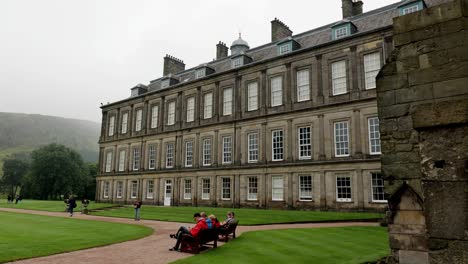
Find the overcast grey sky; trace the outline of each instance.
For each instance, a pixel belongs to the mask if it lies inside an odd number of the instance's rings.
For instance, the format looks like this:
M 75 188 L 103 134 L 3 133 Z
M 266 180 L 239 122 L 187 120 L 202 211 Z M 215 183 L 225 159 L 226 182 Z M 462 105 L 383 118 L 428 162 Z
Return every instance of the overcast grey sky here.
M 188 68 L 210 61 L 215 57 L 215 45 L 221 40 L 229 45 L 237 38 L 239 30 L 251 48 L 270 42 L 270 21 L 277 16 L 297 34 L 341 19 L 341 0 L 335 0 L 291 0 L 287 1 L 273 0 L 238 0 L 234 1 L 220 0 L 89 0 L 72 1 L 68 0 L 0 0 L 0 112 L 36 113 L 97 121 L 101 121 L 100 103 L 112 102 L 129 97 L 131 87 L 139 83 L 146 84 L 162 75 L 163 56 L 170 54 L 183 60 Z M 399 1 L 395 0 L 364 0 L 364 12 Z

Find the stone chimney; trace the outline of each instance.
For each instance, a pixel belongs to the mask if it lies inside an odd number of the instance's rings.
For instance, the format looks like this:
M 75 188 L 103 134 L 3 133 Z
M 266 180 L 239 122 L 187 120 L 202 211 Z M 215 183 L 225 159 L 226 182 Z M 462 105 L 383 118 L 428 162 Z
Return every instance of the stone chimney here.
M 169 74 L 173 74 L 174 75 L 185 70 L 185 65 L 183 61 L 170 55 L 165 54 L 167 55 L 164 58 L 164 63 L 163 76 L 165 76 Z
M 363 12 L 363 2 L 359 0 L 342 0 L 342 9 L 343 19 L 362 14 Z
M 228 55 L 228 51 L 229 49 L 226 44 L 220 41 L 216 46 L 216 57 L 217 61 L 219 59 L 226 58 Z
M 279 19 L 275 18 L 275 19 L 271 21 L 271 36 L 272 42 L 286 38 L 292 36 L 292 32 L 287 25 L 286 25 L 281 21 Z

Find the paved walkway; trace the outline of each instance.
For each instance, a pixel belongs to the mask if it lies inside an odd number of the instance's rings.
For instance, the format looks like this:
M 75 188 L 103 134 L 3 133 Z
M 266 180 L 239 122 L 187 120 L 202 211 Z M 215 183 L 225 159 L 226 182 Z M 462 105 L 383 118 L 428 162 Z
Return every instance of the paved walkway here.
M 90 215 L 82 215 L 78 213 L 73 218 L 92 220 L 121 223 L 144 225 L 152 228 L 156 231 L 151 235 L 141 239 L 100 247 L 36 258 L 14 262 L 14 264 L 85 264 L 93 263 L 106 264 L 162 264 L 169 263 L 175 260 L 191 256 L 190 254 L 177 252 L 168 251 L 169 247 L 173 246 L 176 240 L 169 238 L 169 234 L 175 232 L 182 223 L 145 220 L 136 222 L 131 219 L 105 217 Z M 326 223 L 292 224 L 265 225 L 257 226 L 238 226 L 237 230 L 239 235 L 243 232 L 261 230 L 301 228 L 337 227 L 350 226 L 374 226 L 379 225 L 376 223 L 346 222 L 348 223 Z M 5 208 L 0 208 L 0 211 L 16 212 L 59 217 L 68 217 L 67 213 L 61 213 Z

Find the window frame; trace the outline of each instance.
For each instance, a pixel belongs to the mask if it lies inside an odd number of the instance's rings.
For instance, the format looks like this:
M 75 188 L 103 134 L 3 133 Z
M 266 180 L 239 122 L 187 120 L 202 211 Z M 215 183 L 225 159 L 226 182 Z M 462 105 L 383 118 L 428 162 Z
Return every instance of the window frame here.
M 227 88 L 224 88 L 223 91 L 223 116 L 228 116 L 232 115 L 233 111 L 233 88 L 231 87 Z M 228 99 L 230 100 L 227 100 Z
M 363 61 L 364 81 L 365 90 L 369 90 L 376 89 L 376 79 L 377 75 L 382 67 L 381 54 L 380 50 L 378 51 L 370 52 L 363 55 L 362 59 Z M 378 67 L 377 69 L 373 68 L 368 69 L 371 67 L 367 62 L 366 64 L 366 61 L 373 65 L 369 60 L 366 60 L 366 58 L 370 58 L 372 56 L 377 56 Z M 368 79 L 369 78 L 373 78 L 373 83 L 372 81 L 373 86 L 369 86 Z
M 192 200 L 192 179 L 184 179 L 184 186 L 183 199 L 186 200 Z
M 367 117 L 368 123 L 368 136 L 369 150 L 369 154 L 372 155 L 381 155 L 381 149 L 380 130 L 380 122 L 378 117 L 369 117 L 368 119 Z M 376 145 L 375 146 L 376 150 L 378 146 L 379 151 L 373 151 L 373 141 L 378 142 L 378 145 Z M 377 124 L 374 123 L 372 126 L 371 121 L 372 120 L 377 120 Z M 372 127 L 377 127 L 376 131 L 372 131 Z M 378 136 L 377 138 L 373 138 L 372 135 L 374 135 L 377 134 Z
M 259 149 L 259 133 L 257 132 L 252 132 L 247 134 L 247 146 L 248 156 L 247 154 L 248 163 L 258 163 L 259 159 L 259 154 L 260 156 Z M 255 139 L 256 143 L 251 145 L 251 136 L 255 136 Z M 256 155 L 256 159 L 251 159 L 251 157 L 255 154 L 252 152 L 256 152 L 255 155 Z M 256 148 L 251 148 L 251 146 L 256 146 Z
M 243 66 L 243 59 L 240 55 L 239 57 L 233 58 L 232 61 L 231 67 L 233 68 L 237 68 Z
M 154 180 L 147 180 L 146 185 L 146 199 L 154 199 Z M 150 191 L 151 189 L 151 193 Z
M 297 139 L 298 149 L 298 154 L 299 160 L 311 160 L 312 158 L 313 153 L 311 152 L 313 151 L 312 146 L 312 128 L 309 124 L 308 126 L 299 126 L 297 129 L 298 141 Z M 304 144 L 300 142 L 302 141 L 301 134 L 301 129 L 308 129 L 309 135 L 308 137 L 309 143 L 308 143 L 310 155 L 306 156 L 302 156 L 302 148 L 303 146 L 307 146 L 307 144 Z
M 108 130 L 108 136 L 110 137 L 114 136 L 115 130 L 114 132 L 115 128 L 115 115 L 111 115 L 110 117 L 109 115 Z
M 116 198 L 118 199 L 122 199 L 123 197 L 123 190 L 124 182 L 122 181 L 116 181 Z
M 281 175 L 275 175 L 271 177 L 272 198 L 272 201 L 284 201 L 284 177 Z M 275 198 L 275 190 L 279 190 L 280 189 L 281 191 L 281 198 Z M 275 187 L 275 179 L 281 179 L 281 187 Z
M 148 168 L 149 170 L 153 170 L 156 169 L 156 162 L 157 158 L 156 153 L 157 149 L 156 148 L 156 144 L 150 144 L 148 147 Z
M 271 132 L 271 147 L 272 161 L 276 162 L 280 161 L 284 161 L 284 130 L 282 129 L 273 129 Z M 281 158 L 275 158 L 275 136 L 274 134 L 277 132 L 281 132 L 281 142 L 276 142 L 281 146 L 276 147 L 276 148 L 281 149 Z M 278 154 L 279 156 L 279 153 Z
M 174 168 L 174 144 L 173 142 L 170 142 L 166 143 L 166 157 L 165 168 L 170 169 Z
M 113 151 L 110 150 L 106 152 L 106 157 L 105 168 L 105 172 L 108 173 L 112 172 L 112 163 L 113 155 Z
M 159 115 L 159 105 L 153 105 L 151 108 L 151 121 L 150 128 L 153 129 L 157 128 L 158 127 Z
M 258 92 L 259 94 L 258 86 L 258 82 L 256 81 L 252 82 L 249 82 L 247 85 L 247 111 L 254 111 L 258 110 Z M 250 92 L 254 90 L 255 90 L 255 95 L 253 96 L 254 95 Z M 254 88 L 253 86 L 254 84 Z
M 206 68 L 199 68 L 201 69 L 197 69 L 195 72 L 195 78 L 198 79 L 202 78 L 206 76 Z
M 278 47 L 278 51 L 279 55 L 282 55 L 287 54 L 292 52 L 292 43 L 290 42 L 285 42 L 287 43 L 280 44 Z
M 125 170 L 126 151 L 125 149 L 121 149 L 120 151 L 119 149 L 119 157 L 118 172 L 124 172 Z M 123 156 L 122 154 L 123 151 Z
M 192 140 L 187 140 L 185 143 L 185 163 L 184 161 L 185 167 L 193 167 L 194 157 L 193 153 L 194 145 L 194 141 Z M 189 152 L 189 145 L 191 145 L 190 150 Z M 189 156 L 190 158 L 190 165 L 189 162 Z M 190 152 L 190 157 L 189 155 Z
M 161 86 L 160 84 L 161 89 L 164 89 L 169 87 L 170 85 L 170 79 L 165 79 L 161 81 Z
M 211 119 L 213 116 L 213 92 L 209 91 L 211 92 L 208 92 L 204 93 L 203 98 L 203 118 L 204 120 Z M 209 101 L 210 104 L 207 104 L 207 101 Z M 210 98 L 210 100 L 208 100 L 206 99 Z
M 167 123 L 166 123 L 168 126 L 175 125 L 176 121 L 176 101 L 174 100 L 170 101 L 169 101 L 167 105 L 168 106 L 167 117 Z
M 110 182 L 108 181 L 104 181 L 103 188 L 103 198 L 107 198 L 105 199 L 109 198 L 110 188 Z
M 189 123 L 194 122 L 195 118 L 195 96 L 191 96 L 186 99 L 186 122 Z
M 128 118 L 129 114 L 130 113 L 126 112 L 122 114 L 121 132 L 121 134 L 126 134 L 128 131 Z
M 231 200 L 232 194 L 232 189 L 231 191 L 232 186 L 231 182 L 232 182 L 230 177 L 221 177 L 221 199 L 224 200 Z M 225 197 L 226 195 L 227 193 L 229 197 L 227 198 Z M 227 187 L 226 187 L 225 183 L 226 185 L 227 182 L 229 186 Z M 225 191 L 227 190 L 228 192 Z
M 247 177 L 247 201 L 258 201 L 258 177 L 254 176 L 251 176 Z
M 204 200 L 210 200 L 211 190 L 211 179 L 209 178 L 202 178 L 202 192 L 201 199 Z M 208 184 L 206 184 L 206 181 L 208 181 Z M 208 190 L 208 192 L 204 192 L 207 190 Z M 207 186 L 209 187 L 206 187 Z M 205 196 L 206 195 L 208 196 Z
M 212 144 L 213 143 L 211 138 L 204 138 L 202 141 L 202 155 L 203 153 L 202 160 L 202 165 L 205 166 L 211 166 L 213 161 Z
M 232 136 L 230 135 L 225 135 L 227 136 L 222 136 L 222 164 L 226 165 L 227 164 L 232 164 L 233 160 L 233 146 L 232 141 L 233 143 Z M 228 141 L 224 141 L 228 139 L 230 140 Z
M 383 175 L 379 172 L 371 172 L 370 174 L 371 190 L 371 194 L 372 202 L 375 203 L 385 203 L 389 202 L 385 199 L 375 199 L 375 188 L 381 188 L 382 192 L 381 194 L 377 194 L 377 196 L 383 195 L 381 196 L 385 197 L 385 185 Z M 381 185 L 374 186 L 374 176 L 377 176 L 380 175 L 381 179 L 380 178 L 381 184 Z M 378 178 L 377 180 L 379 180 Z
M 344 203 L 349 202 L 353 202 L 352 184 L 352 180 L 351 175 L 348 174 L 350 173 L 336 173 L 335 175 L 335 179 L 336 189 L 335 187 L 336 195 L 336 202 Z M 346 188 L 349 189 L 349 194 L 349 198 L 339 198 L 340 194 L 340 188 L 342 189 Z M 338 185 L 339 178 L 340 178 L 348 178 L 349 186 L 343 186 L 345 185 L 339 186 Z M 340 195 L 347 195 L 348 193 L 346 192 L 347 193 L 343 193 Z
M 336 96 L 346 94 L 349 92 L 348 89 L 348 76 L 347 69 L 348 71 L 347 60 L 345 59 L 340 59 L 342 60 L 337 60 L 330 63 L 331 71 L 331 80 L 332 96 Z M 334 65 L 339 65 L 343 64 L 344 66 L 343 75 L 335 76 L 339 73 L 335 71 Z M 342 91 L 342 87 L 338 89 L 336 86 L 339 84 L 343 84 L 344 83 L 344 91 Z M 344 79 L 344 82 L 339 83 L 337 81 L 342 79 Z
M 135 113 L 135 132 L 140 132 L 142 129 L 143 111 L 142 109 L 137 109 Z
M 299 194 L 299 201 L 308 202 L 310 202 L 314 200 L 313 197 L 313 176 L 309 174 L 303 174 L 299 175 Z M 307 192 L 306 188 L 310 188 L 310 196 L 305 195 L 303 194 Z M 305 178 L 310 178 L 310 184 L 307 182 L 303 182 L 303 179 L 307 179 Z
M 296 101 L 299 102 L 311 101 L 310 92 L 310 69 L 308 68 L 304 68 L 306 69 L 298 69 L 296 72 Z M 302 73 L 307 73 L 307 81 L 303 84 L 300 85 L 300 76 L 298 76 Z M 301 89 L 303 89 L 304 91 L 307 91 L 307 98 L 303 99 L 301 99 Z M 305 88 L 306 88 L 305 90 L 304 89 Z
M 344 38 L 350 35 L 349 25 L 347 24 L 344 25 L 339 27 L 338 27 L 334 29 L 334 38 L 335 40 L 339 39 Z
M 131 184 L 130 188 L 131 186 L 130 193 L 130 198 L 132 199 L 136 199 L 138 196 L 138 182 L 139 181 L 133 180 L 129 183 Z
M 334 139 L 333 137 L 334 145 L 334 151 L 335 157 L 349 157 L 351 152 L 350 131 L 350 122 L 347 120 L 343 120 L 341 121 L 337 121 L 333 122 L 333 127 Z M 336 125 L 340 123 L 345 123 L 346 125 L 346 136 L 347 140 L 346 142 L 347 146 L 346 151 L 347 149 L 347 154 L 338 154 L 338 149 L 337 144 L 340 144 L 345 142 L 343 141 L 337 142 L 337 130 Z
M 133 153 L 132 164 L 132 170 L 135 171 L 139 171 L 140 167 L 140 155 L 141 155 L 140 151 L 138 147 L 134 147 L 133 150 L 132 155 Z
M 283 90 L 284 92 L 283 85 L 283 77 L 282 75 L 278 75 L 270 78 L 270 107 L 278 107 L 283 105 Z M 279 78 L 279 82 L 277 82 L 279 85 L 278 89 L 274 84 L 274 80 L 278 80 Z

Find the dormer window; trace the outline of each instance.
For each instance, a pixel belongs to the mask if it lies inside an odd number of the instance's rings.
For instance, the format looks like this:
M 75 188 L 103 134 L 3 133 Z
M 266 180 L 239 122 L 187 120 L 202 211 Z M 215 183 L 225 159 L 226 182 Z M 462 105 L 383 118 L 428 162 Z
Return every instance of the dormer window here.
M 239 54 L 241 55 L 236 55 L 231 58 L 231 68 L 237 68 L 247 64 L 251 62 L 252 60 L 253 59 L 249 56 L 245 54 Z
M 289 43 L 288 43 L 281 45 L 279 48 L 279 54 L 282 55 L 290 52 L 291 51 Z
M 197 79 L 202 78 L 215 72 L 215 70 L 207 65 L 208 64 L 206 64 L 199 66 L 195 71 L 195 78 Z
M 347 37 L 355 33 L 357 30 L 356 26 L 351 22 L 347 20 L 343 20 L 345 21 L 342 21 L 332 27 L 332 39 L 335 40 Z
M 196 73 L 195 74 L 197 79 L 202 78 L 206 76 L 206 70 L 207 69 L 204 68 L 196 70 Z
M 236 68 L 242 66 L 243 62 L 242 64 L 242 57 L 238 57 L 232 60 L 232 68 Z
M 138 96 L 139 91 L 137 90 L 139 89 L 132 89 L 131 91 L 131 95 L 132 97 L 137 96 Z
M 170 79 L 166 79 L 162 81 L 161 84 L 161 89 L 162 89 L 166 88 L 170 86 Z
M 425 8 L 425 2 L 422 0 L 410 0 L 404 2 L 398 7 L 399 9 L 399 13 L 400 15 L 404 15 L 416 12 L 421 10 Z
M 282 55 L 287 54 L 291 52 L 300 48 L 300 44 L 297 42 L 291 37 L 288 38 L 278 43 L 278 55 Z
M 348 31 L 348 27 L 346 26 L 342 26 L 344 27 L 337 28 L 335 31 L 335 39 L 337 39 L 345 37 L 349 35 Z

